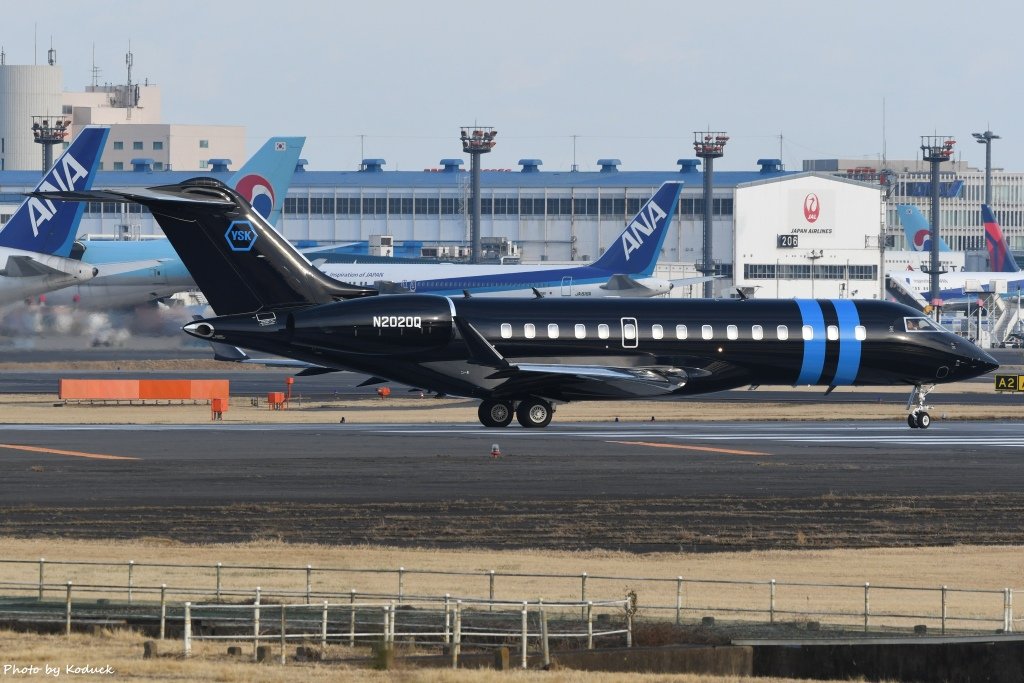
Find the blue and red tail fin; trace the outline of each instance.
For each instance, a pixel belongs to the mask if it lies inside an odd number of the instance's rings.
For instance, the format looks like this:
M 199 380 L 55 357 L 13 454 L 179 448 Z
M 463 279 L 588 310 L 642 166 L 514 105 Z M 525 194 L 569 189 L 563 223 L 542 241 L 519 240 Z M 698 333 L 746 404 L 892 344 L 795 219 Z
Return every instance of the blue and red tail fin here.
M 683 183 L 678 181 L 671 181 L 663 184 L 650 200 L 645 203 L 617 239 L 592 266 L 606 271 L 610 274 L 622 274 L 648 276 L 652 274 L 658 259 L 664 241 L 675 213 Z
M 0 247 L 68 257 L 70 253 L 85 204 L 30 197 L 25 200 L 0 232 Z M 35 191 L 59 191 L 88 190 L 92 185 L 109 131 L 109 127 L 90 126 L 83 129 L 35 187 Z
M 913 251 L 924 252 L 930 251 L 930 224 L 916 205 L 900 204 L 897 207 L 897 215 L 904 230 L 909 250 Z M 949 247 L 940 236 L 939 243 L 939 252 L 950 251 Z
M 278 223 L 285 197 L 305 140 L 305 137 L 272 137 L 228 180 L 228 185 L 241 194 L 273 227 Z
M 986 239 L 986 244 L 990 259 L 990 269 L 994 272 L 1008 272 L 1015 273 L 1021 270 L 1010 251 L 1000 227 L 996 220 L 993 212 L 988 205 L 984 204 L 981 207 Z

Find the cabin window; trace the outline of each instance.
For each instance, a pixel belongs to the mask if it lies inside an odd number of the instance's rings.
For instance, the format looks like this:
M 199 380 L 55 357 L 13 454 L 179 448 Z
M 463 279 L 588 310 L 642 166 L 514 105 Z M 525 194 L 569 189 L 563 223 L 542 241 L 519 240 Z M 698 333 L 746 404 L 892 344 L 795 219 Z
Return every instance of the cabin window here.
M 738 339 L 738 329 L 736 325 L 727 325 L 727 338 L 730 340 L 734 340 Z
M 860 324 L 855 327 L 855 339 L 859 341 L 864 341 L 866 338 L 866 328 Z
M 703 340 L 708 340 L 712 339 L 713 335 L 713 330 L 711 325 L 703 325 L 701 332 Z
M 831 341 L 835 341 L 839 339 L 839 331 L 837 326 L 833 325 L 829 325 L 827 328 L 827 339 Z
M 608 339 L 610 335 L 609 326 L 606 324 L 598 324 L 598 335 L 600 339 Z
M 507 339 L 511 338 L 512 334 L 512 328 L 511 324 L 503 323 L 500 329 L 501 336 L 503 339 Z
M 524 335 L 527 339 L 531 339 L 535 338 L 536 332 L 535 325 L 531 323 L 525 323 L 524 326 Z
M 809 325 L 803 325 L 801 331 L 803 340 L 808 341 L 813 340 L 814 336 L 813 327 Z
M 574 327 L 574 334 L 577 339 L 584 339 L 586 336 L 586 326 L 583 324 L 576 324 Z
M 685 340 L 687 337 L 687 325 L 676 325 L 676 338 L 679 340 Z
M 754 340 L 763 340 L 763 329 L 761 325 L 753 325 L 751 329 L 751 335 Z
M 558 324 L 552 323 L 547 325 L 547 333 L 549 338 L 553 339 L 557 339 L 559 336 L 559 328 Z
M 784 325 L 778 325 L 777 328 L 777 338 L 780 340 L 787 340 L 789 335 L 788 331 L 788 327 Z
M 637 336 L 637 332 L 636 327 L 633 323 L 627 323 L 623 325 L 623 335 L 624 339 L 629 340 L 635 340 Z
M 652 338 L 656 340 L 660 340 L 664 338 L 664 334 L 662 325 L 654 324 L 651 329 Z

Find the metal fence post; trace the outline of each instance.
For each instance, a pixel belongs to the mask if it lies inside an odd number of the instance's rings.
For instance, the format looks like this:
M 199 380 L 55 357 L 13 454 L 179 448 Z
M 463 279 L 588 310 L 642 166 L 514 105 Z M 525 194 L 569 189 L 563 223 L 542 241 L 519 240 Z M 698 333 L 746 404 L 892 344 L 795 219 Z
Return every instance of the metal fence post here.
M 593 650 L 593 602 L 591 601 L 587 603 L 587 650 Z
M 1014 633 L 1014 589 L 1008 587 L 1007 592 L 1007 633 Z
M 676 599 L 675 622 L 677 625 L 681 623 L 682 602 L 683 592 L 682 594 L 683 586 L 683 579 L 681 576 L 677 576 L 676 583 Z
M 771 578 L 770 583 L 770 624 L 774 624 L 775 622 L 776 593 L 776 580 Z
M 528 630 L 528 603 L 524 601 L 521 613 L 521 668 L 526 669 L 527 665 Z
M 66 625 L 66 635 L 71 636 L 72 610 L 72 582 L 67 580 L 66 587 L 66 603 L 65 607 Z
M 306 572 L 306 605 L 311 604 L 312 576 L 312 566 L 307 563 Z
M 451 641 L 450 626 L 451 626 L 450 619 L 450 594 L 445 594 L 444 601 L 444 610 L 445 614 L 444 623 L 444 643 L 448 645 Z
M 586 603 L 587 599 L 587 572 L 583 572 L 581 575 L 581 597 L 580 599 L 581 603 Z M 585 607 L 582 613 L 585 616 Z
M 396 604 L 394 600 L 392 600 L 390 606 L 389 634 L 388 641 L 393 645 L 395 640 L 395 636 L 397 616 Z
M 183 644 L 184 655 L 187 659 L 191 654 L 191 638 L 192 634 L 191 615 L 191 602 L 186 601 L 184 604 Z
M 489 611 L 493 611 L 493 602 L 495 598 L 495 570 L 491 569 L 489 573 L 489 599 L 491 603 L 489 606 Z
M 45 558 L 39 558 L 39 569 L 38 576 L 39 574 L 38 589 L 38 598 L 41 602 L 44 598 L 44 574 Z
M 222 563 L 218 562 L 216 565 L 216 599 L 219 604 L 221 602 L 222 580 L 221 572 L 222 568 Z
M 870 586 L 869 582 L 865 582 L 864 587 L 864 601 L 863 624 L 863 630 L 867 633 L 869 626 L 869 592 Z
M 404 567 L 399 567 L 398 572 L 398 601 L 401 605 L 404 591 L 404 574 L 405 572 Z
M 324 600 L 323 602 L 321 628 L 321 647 L 325 649 L 327 644 L 328 622 L 328 601 Z
M 1007 634 L 1010 630 L 1009 605 L 1009 588 L 1003 588 L 1003 632 Z
M 280 607 L 280 657 L 279 661 L 283 666 L 286 662 L 286 607 L 283 603 Z
M 451 646 L 452 668 L 454 669 L 458 668 L 458 660 L 460 655 L 461 645 L 461 600 L 457 600 L 455 607 L 454 632 L 454 641 Z
M 944 635 L 946 631 L 947 609 L 947 586 L 944 584 L 941 588 L 941 634 Z
M 628 611 L 626 615 L 626 619 L 627 621 L 626 625 L 627 629 L 626 636 L 626 647 L 631 648 L 633 645 L 633 616 L 632 611 Z
M 166 584 L 162 584 L 160 594 L 160 615 L 159 638 L 161 641 L 165 639 L 166 629 Z
M 260 597 L 261 591 L 260 587 L 256 587 L 255 592 L 255 597 L 253 609 L 253 623 L 254 643 L 252 659 L 253 663 L 257 661 L 257 653 L 259 645 L 260 627 Z
M 128 584 L 127 582 L 128 600 L 129 604 L 131 604 L 133 600 L 133 575 L 134 561 L 130 560 L 128 563 Z
M 547 615 L 544 609 L 542 601 L 539 601 L 540 618 L 541 624 L 542 648 L 543 662 L 546 669 L 550 667 L 550 655 L 548 635 L 548 628 Z
M 356 593 L 356 589 L 350 589 L 350 618 L 349 641 L 349 646 L 354 647 L 355 643 L 356 621 L 355 601 Z

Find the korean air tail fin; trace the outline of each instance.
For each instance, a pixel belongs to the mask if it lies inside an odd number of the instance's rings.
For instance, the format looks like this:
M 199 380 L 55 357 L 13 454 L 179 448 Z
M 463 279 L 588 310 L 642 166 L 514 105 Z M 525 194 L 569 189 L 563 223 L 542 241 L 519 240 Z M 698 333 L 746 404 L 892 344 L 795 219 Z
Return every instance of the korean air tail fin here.
M 990 269 L 995 272 L 1002 272 L 1015 273 L 1021 270 L 1011 253 L 1009 249 L 1004 236 L 991 208 L 987 205 L 983 204 L 981 208 L 986 238 L 986 244 L 990 259 Z
M 272 226 L 276 226 L 279 221 L 284 200 L 305 140 L 305 137 L 272 137 L 229 179 L 228 184 L 247 200 Z
M 136 202 L 149 209 L 217 315 L 248 313 L 325 303 L 336 300 L 377 294 L 376 290 L 354 286 L 332 279 L 316 268 L 266 221 L 242 196 L 217 179 L 200 176 L 177 184 L 134 190 L 99 190 L 69 193 L 43 193 L 42 198 L 91 201 Z
M 69 257 L 84 206 L 80 203 L 59 201 L 30 196 L 21 205 L 0 232 L 0 247 L 65 257 Z M 83 129 L 36 186 L 36 192 L 88 190 L 92 185 L 109 131 L 109 127 L 90 126 Z
M 650 276 L 653 272 L 668 230 L 675 213 L 683 182 L 671 181 L 663 184 L 650 200 L 645 203 L 617 239 L 592 266 L 606 271 L 610 274 L 620 274 L 640 276 Z
M 897 215 L 903 227 L 909 250 L 920 252 L 930 251 L 930 224 L 916 205 L 900 204 L 897 208 Z M 940 236 L 939 243 L 939 252 L 951 251 L 949 247 Z

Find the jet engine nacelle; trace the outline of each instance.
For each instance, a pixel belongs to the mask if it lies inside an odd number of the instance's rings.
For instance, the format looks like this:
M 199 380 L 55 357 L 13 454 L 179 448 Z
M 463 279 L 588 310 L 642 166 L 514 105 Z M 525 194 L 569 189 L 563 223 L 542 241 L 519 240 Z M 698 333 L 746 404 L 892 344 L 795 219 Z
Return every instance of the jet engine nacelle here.
M 426 295 L 375 297 L 338 302 L 292 313 L 289 317 L 288 326 L 294 343 L 312 346 L 326 345 L 343 348 L 347 351 L 372 355 L 408 352 L 415 353 L 446 346 L 453 337 L 453 306 L 448 298 Z

